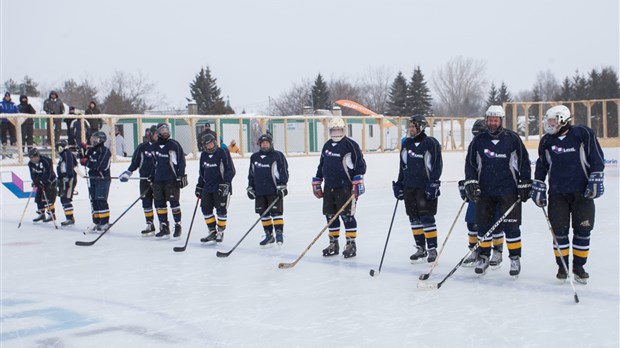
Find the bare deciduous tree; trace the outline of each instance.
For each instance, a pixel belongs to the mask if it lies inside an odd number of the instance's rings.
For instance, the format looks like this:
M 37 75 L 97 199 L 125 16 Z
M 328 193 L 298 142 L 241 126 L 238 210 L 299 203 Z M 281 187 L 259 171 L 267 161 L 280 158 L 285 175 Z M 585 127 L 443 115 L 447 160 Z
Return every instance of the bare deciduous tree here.
M 542 71 L 537 74 L 536 81 L 533 88 L 538 90 L 540 99 L 543 101 L 547 101 L 554 100 L 555 96 L 559 94 L 561 89 L 557 79 L 551 70 L 545 70 L 547 71 Z
M 434 74 L 432 81 L 437 102 L 434 106 L 436 114 L 441 114 L 455 116 L 467 116 L 478 115 L 484 103 L 486 81 L 485 76 L 486 64 L 481 61 L 459 56 L 447 62 L 439 71 Z
M 103 102 L 103 112 L 110 114 L 141 114 L 152 107 L 149 102 L 154 93 L 154 83 L 150 82 L 145 76 L 140 73 L 136 76 L 122 72 L 116 71 L 110 80 L 104 83 L 104 89 L 108 91 Z
M 365 73 L 361 79 L 361 87 L 363 95 L 362 99 L 358 102 L 377 113 L 382 114 L 386 113 L 390 86 L 394 75 L 395 75 L 392 69 L 385 67 L 376 68 L 370 69 Z
M 271 115 L 279 115 L 283 116 L 298 115 L 302 115 L 304 106 L 308 106 L 311 105 L 310 91 L 313 83 L 309 80 L 303 80 L 298 84 L 294 84 L 289 91 L 286 92 L 277 98 L 272 99 L 268 108 L 264 113 Z

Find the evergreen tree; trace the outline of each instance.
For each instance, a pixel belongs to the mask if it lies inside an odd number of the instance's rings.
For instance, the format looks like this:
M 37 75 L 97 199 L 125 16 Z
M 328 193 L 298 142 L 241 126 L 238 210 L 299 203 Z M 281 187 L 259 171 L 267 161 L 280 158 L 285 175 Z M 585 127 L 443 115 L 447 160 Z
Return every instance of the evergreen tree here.
M 512 102 L 513 100 L 511 95 L 505 83 L 504 84 L 503 80 L 499 90 L 498 101 L 498 105 L 502 105 L 502 103 L 507 102 Z
M 536 85 L 533 89 L 532 94 L 532 101 L 537 102 L 543 101 L 542 100 L 542 98 L 541 94 L 542 94 L 539 87 L 537 86 Z
M 311 90 L 312 92 L 312 105 L 315 110 L 323 109 L 324 110 L 331 110 L 330 95 L 326 82 L 323 79 L 322 75 L 319 73 L 317 77 Z
M 388 105 L 387 111 L 387 115 L 396 116 L 402 116 L 411 115 L 407 108 L 407 95 L 408 89 L 407 82 L 401 71 L 398 73 L 391 86 L 389 92 L 387 105 Z
M 12 79 L 8 79 L 10 80 L 5 81 L 4 85 L 5 91 L 10 93 L 13 94 L 19 94 L 21 93 L 20 86 Z
M 573 77 L 572 81 L 574 97 L 574 100 L 584 100 L 589 99 L 589 93 L 588 82 L 582 74 L 581 76 L 577 70 Z
M 620 97 L 620 85 L 618 80 L 618 76 L 611 67 L 605 67 L 599 73 L 594 69 L 590 74 L 588 83 L 589 87 L 589 94 L 591 99 L 611 99 Z
M 34 82 L 34 80 L 28 76 L 26 75 L 20 85 L 20 89 L 21 91 L 20 93 L 30 97 L 39 97 L 40 93 L 37 88 L 38 87 L 38 83 Z
M 486 106 L 487 108 L 492 105 L 498 105 L 500 104 L 499 99 L 498 92 L 494 84 L 495 83 L 492 83 L 489 92 L 488 97 L 486 102 Z
M 62 88 L 58 91 L 59 95 L 64 102 L 71 106 L 75 106 L 79 109 L 86 109 L 91 101 L 98 103 L 96 96 L 98 92 L 96 87 L 92 86 L 89 81 L 85 80 L 78 84 L 74 79 L 70 79 L 65 81 Z
M 143 99 L 139 98 L 135 99 L 127 97 L 113 89 L 109 93 L 104 100 L 103 105 L 103 113 L 108 114 L 120 115 L 135 114 L 142 114 L 148 108 L 146 104 Z
M 206 70 L 203 67 L 196 76 L 194 81 L 190 85 L 190 91 L 192 98 L 196 101 L 198 114 L 203 115 L 208 115 L 225 114 L 225 107 L 223 99 L 220 95 L 221 91 L 219 87 L 217 87 L 217 78 L 212 77 L 210 69 L 207 65 Z
M 564 78 L 560 91 L 560 94 L 555 97 L 554 99 L 561 101 L 566 101 L 573 100 L 573 95 L 572 84 L 569 78 L 565 76 L 565 80 Z
M 407 90 L 407 108 L 411 115 L 425 115 L 427 116 L 432 114 L 432 98 L 430 94 L 430 89 L 429 89 L 419 66 L 417 66 L 413 74 Z

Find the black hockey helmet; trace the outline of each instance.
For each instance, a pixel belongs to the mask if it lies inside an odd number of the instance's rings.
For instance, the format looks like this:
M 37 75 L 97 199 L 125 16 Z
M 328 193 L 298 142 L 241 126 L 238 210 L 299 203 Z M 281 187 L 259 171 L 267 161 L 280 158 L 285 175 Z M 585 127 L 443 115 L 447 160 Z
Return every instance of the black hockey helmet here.
M 427 125 L 427 121 L 425 116 L 420 114 L 417 114 L 410 117 L 408 122 L 416 127 L 417 131 L 417 132 L 414 136 L 424 131 Z
M 487 129 L 485 120 L 481 119 L 478 120 L 477 119 L 472 127 L 472 133 L 474 136 L 478 135 L 478 134 L 486 131 Z
M 202 135 L 201 142 L 204 151 L 211 154 L 216 152 L 218 147 L 216 139 L 214 135 L 210 133 L 209 133 Z M 211 148 L 208 147 L 209 144 L 213 144 L 215 145 Z
M 56 144 L 56 148 L 59 153 L 64 151 L 64 150 L 68 148 L 68 144 L 67 140 L 63 139 L 62 139 Z
M 28 152 L 28 157 L 31 158 L 36 157 L 40 157 L 40 153 L 38 149 L 36 148 L 31 148 Z
M 170 129 L 168 124 L 166 123 L 159 123 L 157 126 L 157 133 L 159 138 L 162 139 L 166 140 L 170 138 Z
M 90 138 L 92 147 L 93 146 L 97 146 L 102 145 L 106 142 L 107 138 L 107 136 L 104 132 L 100 131 L 96 131 L 98 132 L 93 133 Z
M 258 137 L 257 145 L 260 147 L 260 151 L 263 152 L 268 152 L 272 150 L 273 148 L 273 138 L 271 134 L 267 133 L 266 133 Z M 269 143 L 269 147 L 266 149 L 262 149 L 264 148 L 260 145 L 265 141 Z

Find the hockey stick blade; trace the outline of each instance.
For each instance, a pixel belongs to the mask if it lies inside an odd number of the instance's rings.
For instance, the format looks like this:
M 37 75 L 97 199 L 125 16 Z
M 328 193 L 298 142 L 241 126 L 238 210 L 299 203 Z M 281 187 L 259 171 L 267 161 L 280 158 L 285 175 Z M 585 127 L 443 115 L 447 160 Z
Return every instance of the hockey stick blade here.
M 371 277 L 374 277 L 379 275 L 381 273 L 378 271 L 373 270 L 375 269 L 371 269 L 370 272 L 369 271 Z
M 423 289 L 432 290 L 439 289 L 440 285 L 439 283 L 428 283 L 420 281 L 419 281 L 417 286 L 419 289 Z
M 76 240 L 75 245 L 80 246 L 90 246 L 92 245 L 97 241 L 95 240 L 91 241 L 77 241 Z
M 173 247 L 173 251 L 176 252 L 183 252 L 187 249 L 186 248 L 185 246 L 181 247 Z
M 419 276 L 419 280 L 427 280 L 430 276 L 430 274 L 428 273 L 424 274 L 423 274 Z
M 216 256 L 221 258 L 226 257 L 227 257 L 233 252 L 231 251 L 227 252 L 223 252 L 217 251 L 216 254 Z
M 296 264 L 294 263 L 280 263 L 279 265 L 278 263 L 278 268 L 281 269 L 287 269 L 291 268 Z
M 575 303 L 579 303 L 579 299 L 577 294 L 575 291 L 574 297 Z

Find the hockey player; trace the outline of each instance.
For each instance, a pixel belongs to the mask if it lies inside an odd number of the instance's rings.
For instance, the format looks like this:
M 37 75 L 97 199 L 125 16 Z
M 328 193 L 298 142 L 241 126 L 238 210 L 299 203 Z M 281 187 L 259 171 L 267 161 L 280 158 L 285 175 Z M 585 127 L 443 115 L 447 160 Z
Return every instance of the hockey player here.
M 363 176 L 366 171 L 366 164 L 359 146 L 356 142 L 346 136 L 345 122 L 342 117 L 335 116 L 328 122 L 328 127 L 330 139 L 323 146 L 316 175 L 312 180 L 313 193 L 319 199 L 323 199 L 323 213 L 329 222 L 354 193 L 355 199 L 347 205 L 340 216 L 345 226 L 346 246 L 342 256 L 348 258 L 356 256 L 357 221 L 354 216 L 357 198 L 365 192 Z M 339 254 L 339 245 L 338 240 L 340 233 L 340 222 L 337 218 L 329 227 L 329 246 L 323 250 L 323 256 L 330 256 Z M 321 187 L 324 180 L 324 188 Z
M 73 193 L 77 183 L 77 177 L 75 169 L 78 163 L 76 157 L 69 149 L 67 140 L 61 139 L 57 145 L 57 150 L 60 158 L 57 165 L 58 185 L 58 189 L 66 220 L 60 223 L 63 227 L 75 224 L 72 201 Z
M 32 148 L 28 154 L 30 160 L 28 165 L 32 182 L 33 189 L 36 189 L 35 201 L 37 205 L 37 210 L 38 216 L 32 222 L 48 222 L 55 219 L 55 209 L 54 205 L 57 193 L 57 178 L 54 172 L 53 167 L 52 160 L 48 157 L 41 155 L 37 148 Z
M 262 219 L 262 225 L 265 232 L 265 237 L 259 244 L 264 247 L 272 246 L 275 241 L 279 246 L 283 244 L 283 229 L 284 225 L 283 214 L 283 199 L 288 194 L 287 185 L 289 176 L 288 169 L 288 163 L 283 153 L 274 149 L 272 136 L 268 133 L 260 136 L 258 140 L 260 150 L 251 156 L 250 161 L 248 180 L 247 194 L 250 199 L 255 200 L 255 212 L 260 215 L 279 197 L 279 201 L 272 207 L 270 212 L 266 213 Z M 273 233 L 275 228 L 275 240 Z
M 227 222 L 227 210 L 230 196 L 232 192 L 232 181 L 236 173 L 235 168 L 229 153 L 218 146 L 217 141 L 214 135 L 210 133 L 205 133 L 202 138 L 202 146 L 203 151 L 200 158 L 199 167 L 199 176 L 195 191 L 195 196 L 201 200 L 201 209 L 210 234 L 205 237 L 201 238 L 201 242 L 215 242 L 219 243 L 223 241 L 223 235 Z M 212 214 L 215 207 L 217 218 Z
M 556 237 L 561 255 L 555 250 L 556 262 L 559 267 L 556 277 L 561 280 L 568 278 L 560 257 L 564 258 L 565 264 L 569 266 L 569 231 L 571 223 L 573 228 L 572 246 L 573 262 L 572 270 L 576 281 L 586 284 L 589 274 L 583 269 L 588 257 L 591 231 L 594 227 L 595 213 L 594 199 L 600 197 L 604 192 L 603 180 L 604 158 L 600 145 L 592 129 L 582 125 L 571 126 L 569 122 L 571 117 L 569 109 L 564 105 L 551 107 L 545 114 L 544 123 L 545 134 L 540 141 L 532 193 L 533 200 L 537 206 L 544 207 L 547 203 L 547 187 L 544 181 L 548 174 L 549 190 L 549 219 Z
M 480 245 L 475 270 L 476 274 L 485 274 L 490 264 L 491 237 L 486 235 L 488 231 L 495 222 L 495 217 L 498 210 L 503 215 L 513 203 L 518 202 L 510 213 L 503 221 L 501 228 L 505 233 L 511 264 L 509 272 L 510 276 L 518 276 L 521 269 L 520 261 L 521 253 L 521 233 L 519 227 L 521 223 L 521 202 L 525 202 L 530 198 L 531 184 L 531 172 L 529 156 L 525 147 L 518 134 L 503 128 L 503 121 L 505 117 L 504 109 L 498 105 L 491 105 L 486 112 L 486 120 L 487 131 L 480 134 L 473 139 L 469 146 L 465 166 L 465 178 L 464 186 L 467 198 L 476 202 L 476 209 L 475 220 L 478 227 L 478 238 Z
M 155 164 L 153 175 L 152 185 L 155 204 L 160 225 L 160 230 L 155 236 L 160 239 L 167 239 L 171 236 L 168 222 L 167 200 L 169 202 L 175 224 L 173 238 L 179 238 L 182 233 L 181 220 L 180 193 L 180 189 L 187 186 L 187 176 L 185 173 L 186 163 L 183 149 L 179 143 L 175 140 L 170 138 L 171 135 L 169 126 L 165 123 L 159 123 L 157 127 L 158 142 L 155 144 L 153 154 L 154 154 Z
M 104 233 L 109 227 L 109 220 L 110 214 L 108 202 L 108 198 L 111 180 L 110 176 L 111 156 L 111 152 L 104 144 L 107 137 L 104 132 L 99 131 L 92 134 L 90 139 L 92 147 L 88 149 L 84 157 L 80 158 L 80 163 L 88 169 L 89 192 L 91 201 L 93 225 L 87 229 L 86 233 Z M 84 142 L 81 147 L 86 150 L 86 145 Z
M 437 231 L 435 217 L 437 211 L 438 197 L 440 193 L 440 180 L 443 165 L 441 151 L 441 146 L 435 138 L 426 135 L 425 130 L 428 120 L 422 115 L 413 115 L 408 122 L 408 137 L 403 144 L 400 156 L 398 180 L 393 183 L 395 198 L 404 200 L 417 250 L 410 257 L 411 262 L 417 262 L 425 258 L 429 262 L 434 262 L 437 257 Z
M 145 237 L 154 235 L 156 230 L 154 223 L 153 196 L 152 184 L 150 180 L 153 176 L 154 162 L 153 152 L 155 144 L 158 140 L 157 131 L 157 127 L 154 125 L 147 130 L 147 135 L 145 141 L 136 148 L 133 154 L 131 163 L 127 170 L 122 173 L 119 177 L 120 182 L 128 182 L 134 170 L 139 170 L 140 180 L 139 188 L 142 201 L 142 205 L 146 222 L 146 228 L 141 231 L 141 235 Z
M 471 251 L 477 243 L 478 239 L 478 228 L 475 222 L 475 202 L 468 200 L 465 193 L 464 184 L 465 180 L 461 180 L 458 184 L 460 194 L 462 199 L 468 201 L 468 205 L 465 220 L 467 224 L 468 234 L 468 246 Z M 503 260 L 503 252 L 504 234 L 501 228 L 496 228 L 492 234 L 492 241 L 493 249 L 489 262 L 490 268 L 498 268 Z M 472 133 L 474 137 L 482 132 L 486 132 L 486 127 L 485 120 L 479 119 L 474 124 L 472 128 Z M 472 251 L 463 263 L 463 267 L 474 267 L 477 259 L 478 251 Z M 495 219 L 499 218 L 503 212 L 496 211 Z

